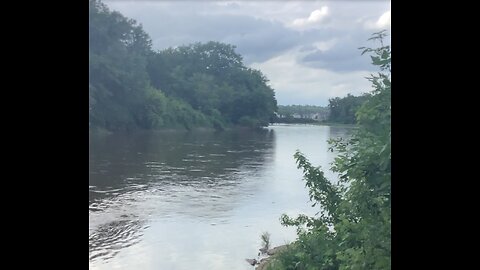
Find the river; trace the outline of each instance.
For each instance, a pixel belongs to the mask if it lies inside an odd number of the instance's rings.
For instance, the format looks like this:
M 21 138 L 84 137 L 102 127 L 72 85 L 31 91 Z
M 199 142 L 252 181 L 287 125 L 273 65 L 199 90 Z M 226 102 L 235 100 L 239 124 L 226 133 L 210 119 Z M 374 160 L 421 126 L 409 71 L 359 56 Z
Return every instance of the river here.
M 177 269 L 218 270 L 222 269 L 241 270 L 254 268 L 245 262 L 245 258 L 255 258 L 261 245 L 260 234 L 269 231 L 273 247 L 296 240 L 295 228 L 282 227 L 278 219 L 283 212 L 293 216 L 302 213 L 312 215 L 319 210 L 310 206 L 301 171 L 297 169 L 293 156 L 296 149 L 301 150 L 313 164 L 328 168 L 335 154 L 328 151 L 328 138 L 348 135 L 351 128 L 343 127 L 302 125 L 273 125 L 261 131 L 238 130 L 218 133 L 205 131 L 187 132 L 141 132 L 133 134 L 119 134 L 90 137 L 89 200 L 89 269 Z M 326 177 L 337 179 L 334 174 L 327 170 Z

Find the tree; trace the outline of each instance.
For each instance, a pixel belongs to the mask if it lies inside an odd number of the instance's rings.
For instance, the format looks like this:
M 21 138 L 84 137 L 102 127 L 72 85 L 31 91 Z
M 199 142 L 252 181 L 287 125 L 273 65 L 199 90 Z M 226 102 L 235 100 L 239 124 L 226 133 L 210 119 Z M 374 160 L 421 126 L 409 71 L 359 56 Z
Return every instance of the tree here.
M 101 1 L 90 0 L 89 41 L 89 87 L 90 109 L 90 120 L 91 124 L 113 130 L 132 128 L 136 127 L 134 111 L 144 102 L 145 91 L 149 85 L 148 75 L 145 68 L 146 64 L 146 58 L 150 51 L 151 42 L 148 36 L 134 20 L 129 20 L 117 12 L 111 12 Z
M 218 42 L 211 41 L 206 43 L 196 43 L 176 48 L 171 48 L 158 52 L 151 57 L 148 66 L 149 75 L 154 86 L 164 90 L 167 96 L 183 99 L 195 109 L 222 122 L 237 125 L 246 125 L 254 127 L 267 125 L 277 108 L 274 90 L 268 84 L 268 78 L 258 70 L 245 67 L 241 56 L 235 52 L 235 46 Z
M 363 53 L 372 53 L 372 63 L 380 68 L 380 72 L 368 78 L 372 83 L 374 90 L 356 114 L 358 129 L 349 140 L 335 139 L 330 141 L 332 151 L 337 151 L 338 155 L 333 162 L 332 170 L 340 175 L 340 182 L 335 184 L 326 179 L 321 168 L 313 166 L 303 154 L 297 151 L 295 155 L 298 167 L 302 169 L 313 206 L 320 205 L 321 209 L 317 216 L 311 217 L 303 215 L 293 218 L 283 215 L 282 224 L 289 226 L 297 226 L 299 237 L 286 252 L 276 258 L 270 265 L 271 269 L 390 269 L 391 237 L 391 137 L 390 129 L 391 93 L 390 65 L 391 57 L 390 46 L 385 46 L 382 41 L 385 36 L 385 31 L 374 34 L 371 40 L 380 40 L 381 46 L 375 49 L 363 48 Z
M 275 119 L 275 122 L 284 123 L 314 123 L 317 121 L 322 121 L 326 120 L 326 119 L 329 114 L 329 108 L 325 107 L 310 105 L 278 105 L 278 113 L 280 117 Z M 294 114 L 300 117 L 301 118 L 293 118 Z
M 368 98 L 368 93 L 360 96 L 354 96 L 348 93 L 347 96 L 342 98 L 336 97 L 329 100 L 329 104 L 328 106 L 330 111 L 329 120 L 331 122 L 347 124 L 355 124 L 356 120 L 356 113 L 361 106 Z
M 150 37 L 143 30 L 141 25 L 117 12 L 109 10 L 104 4 L 97 0 L 90 0 L 89 13 L 89 120 L 91 129 L 101 128 L 113 131 L 139 129 L 184 128 L 189 129 L 199 126 L 221 129 L 229 125 L 247 125 L 253 127 L 265 126 L 276 109 L 275 95 L 266 78 L 260 71 L 245 67 L 242 61 L 242 56 L 235 52 L 235 46 L 218 42 L 197 43 L 156 52 L 152 51 Z

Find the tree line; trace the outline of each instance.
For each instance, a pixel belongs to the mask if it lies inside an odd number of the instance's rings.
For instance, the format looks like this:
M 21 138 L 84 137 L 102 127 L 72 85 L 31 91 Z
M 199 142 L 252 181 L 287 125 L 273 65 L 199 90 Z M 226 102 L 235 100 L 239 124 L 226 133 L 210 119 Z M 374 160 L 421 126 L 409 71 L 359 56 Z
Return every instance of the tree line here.
M 346 124 L 356 124 L 356 113 L 362 105 L 369 97 L 370 93 L 363 94 L 359 96 L 355 96 L 349 93 L 344 97 L 340 97 L 330 98 L 328 106 L 326 107 L 310 105 L 278 105 L 278 112 L 272 122 L 281 123 L 309 123 L 322 122 Z
M 268 85 L 268 80 L 261 71 L 249 68 L 244 65 L 242 56 L 235 52 L 235 46 L 218 42 L 196 43 L 158 51 L 153 51 L 151 38 L 136 21 L 125 17 L 118 12 L 109 10 L 107 6 L 98 0 L 89 0 L 89 124 L 91 129 L 105 129 L 110 131 L 144 129 L 212 127 L 219 130 L 234 125 L 253 127 L 267 126 L 277 109 L 274 90 Z
M 328 116 L 328 108 L 319 106 L 309 105 L 278 105 L 278 112 L 275 117 L 274 122 L 281 123 L 312 123 L 320 121 L 324 121 Z

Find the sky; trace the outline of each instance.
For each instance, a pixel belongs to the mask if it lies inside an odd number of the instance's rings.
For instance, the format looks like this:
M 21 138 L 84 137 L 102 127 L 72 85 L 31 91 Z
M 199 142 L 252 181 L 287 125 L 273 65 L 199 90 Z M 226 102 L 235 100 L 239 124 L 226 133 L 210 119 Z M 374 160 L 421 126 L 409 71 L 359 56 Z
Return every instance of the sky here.
M 242 55 L 246 66 L 260 70 L 269 80 L 269 84 L 274 90 L 279 105 L 287 105 L 294 104 L 327 106 L 329 98 L 345 96 L 349 93 L 356 95 L 371 91 L 370 82 L 365 78 L 378 70 L 370 64 L 371 60 L 369 56 L 361 54 L 359 47 L 375 47 L 380 44 L 368 40 L 372 34 L 385 29 L 390 34 L 391 22 L 390 15 L 391 5 L 389 0 L 369 0 L 299 1 L 261 1 L 257 0 L 237 1 L 134 1 L 113 0 L 104 2 L 110 9 L 118 11 L 125 16 L 136 20 L 151 37 L 154 51 L 198 42 L 217 41 L 237 46 L 235 51 Z M 389 44 L 390 35 L 385 42 Z

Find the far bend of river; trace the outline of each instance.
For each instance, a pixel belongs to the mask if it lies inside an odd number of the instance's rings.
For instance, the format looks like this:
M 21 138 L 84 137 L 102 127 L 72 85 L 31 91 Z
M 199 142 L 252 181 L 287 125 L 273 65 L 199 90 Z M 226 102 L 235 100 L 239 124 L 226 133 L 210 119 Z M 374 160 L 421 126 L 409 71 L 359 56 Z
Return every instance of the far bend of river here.
M 253 269 L 244 259 L 256 257 L 261 244 L 260 235 L 267 230 L 271 234 L 272 247 L 296 240 L 295 228 L 281 226 L 279 219 L 283 212 L 293 216 L 302 213 L 312 215 L 319 210 L 311 207 L 301 172 L 296 166 L 293 156 L 296 149 L 301 150 L 313 164 L 327 169 L 335 154 L 328 151 L 327 139 L 340 136 L 347 136 L 352 128 L 303 125 L 273 125 L 261 131 L 197 132 L 144 132 L 132 135 L 117 134 L 90 138 L 89 213 L 89 269 L 161 269 L 234 270 Z M 337 179 L 329 170 L 325 175 L 331 179 Z

